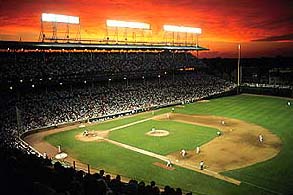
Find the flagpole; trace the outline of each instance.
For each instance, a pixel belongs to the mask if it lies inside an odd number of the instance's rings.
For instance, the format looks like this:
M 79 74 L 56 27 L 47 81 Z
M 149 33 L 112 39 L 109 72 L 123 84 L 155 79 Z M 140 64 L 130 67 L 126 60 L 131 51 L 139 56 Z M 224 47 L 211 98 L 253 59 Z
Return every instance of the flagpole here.
M 238 56 L 237 71 L 237 94 L 239 94 L 240 80 L 240 65 L 241 51 L 241 46 L 239 43 L 238 48 Z

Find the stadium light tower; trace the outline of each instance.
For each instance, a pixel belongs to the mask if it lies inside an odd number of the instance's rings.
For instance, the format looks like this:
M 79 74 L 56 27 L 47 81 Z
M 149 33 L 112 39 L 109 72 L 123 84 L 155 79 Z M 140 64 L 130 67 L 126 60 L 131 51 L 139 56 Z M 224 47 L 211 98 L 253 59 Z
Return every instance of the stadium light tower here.
M 66 36 L 66 40 L 69 41 L 69 25 L 78 25 L 78 30 L 77 34 L 78 36 L 78 40 L 80 40 L 80 21 L 79 17 L 73 16 L 62 15 L 58 14 L 46 13 L 42 13 L 41 18 L 41 31 L 39 39 L 40 40 L 43 42 L 46 38 L 44 32 L 44 23 L 51 23 L 52 25 L 52 36 L 51 40 L 56 41 L 58 40 L 57 34 L 58 30 L 58 23 L 61 23 L 66 25 L 66 30 L 65 34 Z
M 164 25 L 163 27 L 164 31 L 171 32 L 173 33 L 173 45 L 174 43 L 174 35 L 175 31 L 177 33 L 185 33 L 185 39 L 186 37 L 185 43 L 187 43 L 187 34 L 189 33 L 193 35 L 194 34 L 196 34 L 197 38 L 196 42 L 196 46 L 198 46 L 198 35 L 199 35 L 202 33 L 202 29 L 201 28 L 191 27 L 182 26 L 168 25 Z
M 150 24 L 146 23 L 138 22 L 132 22 L 116 20 L 112 20 L 108 19 L 110 20 L 106 20 L 107 34 L 107 38 L 108 36 L 108 27 L 113 27 L 115 28 L 116 42 L 118 42 L 119 38 L 118 28 L 122 28 L 125 29 L 125 41 L 127 41 L 127 29 L 138 29 L 143 31 L 144 30 L 150 30 L 151 28 Z

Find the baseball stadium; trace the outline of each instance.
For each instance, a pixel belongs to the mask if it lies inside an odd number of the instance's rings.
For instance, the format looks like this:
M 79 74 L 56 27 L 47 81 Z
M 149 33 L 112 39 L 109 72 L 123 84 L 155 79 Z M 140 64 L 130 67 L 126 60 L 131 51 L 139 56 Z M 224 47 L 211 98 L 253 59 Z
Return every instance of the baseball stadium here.
M 185 26 L 163 25 L 164 36 L 160 41 L 151 40 L 151 25 L 147 23 L 112 20 L 107 20 L 105 38 L 98 40 L 82 39 L 80 35 L 80 22 L 79 17 L 44 13 L 40 17 L 41 25 L 39 41 L 0 41 L 1 125 L 1 182 L 3 194 L 88 195 L 191 195 L 293 195 L 293 133 L 293 64 L 292 58 L 241 59 L 241 45 L 238 45 L 236 59 L 200 59 L 201 52 L 208 52 L 210 48 L 200 45 L 201 28 Z

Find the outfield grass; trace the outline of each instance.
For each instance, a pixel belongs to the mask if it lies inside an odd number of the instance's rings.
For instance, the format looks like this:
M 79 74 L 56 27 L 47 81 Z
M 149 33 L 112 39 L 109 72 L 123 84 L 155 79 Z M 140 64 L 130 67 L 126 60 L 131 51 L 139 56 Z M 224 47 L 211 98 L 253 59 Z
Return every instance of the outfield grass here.
M 140 180 L 148 181 L 153 180 L 162 185 L 170 185 L 174 187 L 180 187 L 184 189 L 203 194 L 265 194 L 275 194 L 248 184 L 249 183 L 284 194 L 289 194 L 293 193 L 293 172 L 292 168 L 293 162 L 293 107 L 289 108 L 286 105 L 287 101 L 283 99 L 268 97 L 263 97 L 244 95 L 215 99 L 205 103 L 186 104 L 184 108 L 176 108 L 175 111 L 186 114 L 209 114 L 240 119 L 263 126 L 279 136 L 283 143 L 282 149 L 279 155 L 271 160 L 245 168 L 222 173 L 245 182 L 238 186 L 236 186 L 210 177 L 202 174 L 178 167 L 173 171 L 167 171 L 151 164 L 159 160 L 107 143 L 87 143 L 75 140 L 73 136 L 82 131 L 81 129 L 76 129 L 72 131 L 58 133 L 45 138 L 47 141 L 56 146 L 61 144 L 64 150 L 83 162 L 88 163 L 97 168 L 102 168 L 110 172 L 116 173 Z M 140 140 L 144 131 L 144 127 L 148 128 L 154 125 L 150 121 L 112 132 L 110 138 L 151 150 L 158 147 L 159 153 L 164 154 L 170 152 L 166 146 L 170 146 L 170 151 L 178 147 L 173 145 L 173 141 L 169 143 L 163 139 L 159 141 L 162 145 L 152 146 L 153 141 L 151 137 L 145 141 Z M 103 130 L 119 126 L 150 117 L 152 113 L 147 113 L 124 119 L 120 119 L 99 124 L 91 128 Z M 176 144 L 182 141 L 188 149 L 194 147 L 193 142 L 207 141 L 211 138 L 214 130 L 209 128 L 207 136 L 211 137 L 197 140 L 193 138 L 187 141 L 182 138 L 174 142 Z M 182 133 L 182 137 L 187 132 L 181 131 L 178 123 L 159 121 L 163 129 L 170 128 L 171 132 Z M 200 133 L 202 127 L 186 127 L 191 130 Z M 132 135 L 130 138 L 122 136 L 124 131 Z M 170 111 L 170 108 L 160 110 L 160 113 Z M 140 127 L 136 132 L 135 127 Z M 170 139 L 173 139 L 170 134 Z

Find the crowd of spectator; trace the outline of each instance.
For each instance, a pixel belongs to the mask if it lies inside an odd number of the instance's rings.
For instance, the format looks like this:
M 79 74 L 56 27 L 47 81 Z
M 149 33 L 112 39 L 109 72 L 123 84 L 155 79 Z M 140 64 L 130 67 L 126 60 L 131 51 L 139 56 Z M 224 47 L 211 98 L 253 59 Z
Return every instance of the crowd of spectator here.
M 1 175 L 4 179 L 6 188 L 0 189 L 6 194 L 70 194 L 74 195 L 105 194 L 117 194 L 134 195 L 138 194 L 153 195 L 182 195 L 181 189 L 173 189 L 167 185 L 162 192 L 153 181 L 149 184 L 132 180 L 127 183 L 121 182 L 120 176 L 113 178 L 96 173 L 91 175 L 84 172 L 62 167 L 58 162 L 52 165 L 50 161 L 41 157 L 28 145 L 19 139 L 19 134 L 29 130 L 46 126 L 53 126 L 63 123 L 85 120 L 123 113 L 133 113 L 173 104 L 185 104 L 206 97 L 233 89 L 235 84 L 199 71 L 186 72 L 169 74 L 168 71 L 184 67 L 196 67 L 200 62 L 190 54 L 182 53 L 177 54 L 168 52 L 156 53 L 119 53 L 93 52 L 89 53 L 71 52 L 7 52 L 0 53 L 1 61 L 0 81 L 9 80 L 22 80 L 53 77 L 63 78 L 69 75 L 80 75 L 89 76 L 93 74 L 122 73 L 135 74 L 139 72 L 152 71 L 156 72 L 166 70 L 165 74 L 142 78 L 128 77 L 121 80 L 105 80 L 101 82 L 96 82 L 80 84 L 65 85 L 57 87 L 48 85 L 42 87 L 19 91 L 13 90 L 1 93 L 0 101 L 1 121 L 0 142 L 1 154 L 0 158 L 5 160 L 0 162 Z M 9 188 L 13 183 L 17 183 L 18 188 Z
M 28 130 L 45 126 L 55 125 L 61 123 L 104 116 L 129 111 L 135 111 L 143 109 L 147 109 L 164 105 L 189 102 L 218 93 L 226 91 L 234 87 L 234 84 L 215 77 L 210 76 L 202 73 L 181 74 L 172 76 L 164 75 L 164 77 L 142 80 L 118 81 L 110 83 L 99 83 L 80 86 L 70 87 L 65 86 L 61 89 L 57 90 L 53 89 L 47 89 L 47 91 L 24 94 L 19 95 L 16 105 L 19 110 L 20 119 L 24 129 Z
M 155 52 L 149 53 L 123 52 L 119 53 L 101 52 L 64 52 L 0 52 L 1 65 L 0 68 L 0 81 L 17 81 L 21 80 L 25 81 L 30 80 L 35 80 L 53 78 L 57 79 L 61 78 L 78 77 L 93 75 L 97 76 L 98 75 L 102 76 L 108 74 L 125 74 L 143 72 L 145 73 L 162 70 L 162 71 L 181 68 L 184 67 L 193 67 L 200 63 L 192 54 L 188 53 Z
M 5 148 L 3 152 L 0 153 L 1 186 L 0 193 L 4 194 L 41 195 L 183 195 L 182 191 L 179 187 L 175 189 L 169 186 L 165 186 L 163 190 L 159 188 L 154 181 L 149 182 L 151 183 L 139 182 L 136 180 L 130 180 L 127 182 L 122 182 L 120 175 L 112 178 L 109 174 L 105 174 L 104 170 L 91 174 L 87 173 L 82 170 L 77 171 L 72 168 L 65 167 L 59 162 L 52 163 L 50 159 L 30 154 L 25 153 L 21 150 Z M 186 194 L 193 194 L 189 192 Z

